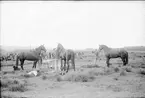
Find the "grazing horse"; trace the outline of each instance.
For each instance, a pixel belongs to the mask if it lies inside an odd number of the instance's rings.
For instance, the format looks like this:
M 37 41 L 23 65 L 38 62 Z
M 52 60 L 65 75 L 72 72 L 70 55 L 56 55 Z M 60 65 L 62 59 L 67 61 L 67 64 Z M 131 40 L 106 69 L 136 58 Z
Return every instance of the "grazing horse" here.
M 75 54 L 73 50 L 69 49 L 68 50 L 64 49 L 64 48 L 59 42 L 55 52 L 56 54 L 55 55 L 57 60 L 56 65 L 57 67 L 58 63 L 58 59 L 62 60 L 61 61 L 61 73 L 63 71 L 67 73 L 69 69 L 69 61 L 71 61 L 71 65 L 73 66 L 75 72 Z M 66 67 L 66 63 L 67 65 L 67 70 Z M 64 64 L 63 62 L 64 60 Z
M 106 61 L 108 68 L 109 66 L 109 60 L 112 58 L 116 58 L 120 57 L 122 59 L 123 63 L 123 65 L 129 64 L 128 63 L 128 53 L 125 49 L 121 48 L 113 48 L 115 49 L 111 48 L 110 48 L 105 45 L 99 45 L 99 49 L 98 52 L 101 52 L 99 51 L 104 50 L 104 54 L 107 60 Z
M 17 70 L 18 68 L 18 63 L 20 59 L 21 65 L 21 69 L 24 70 L 23 65 L 25 60 L 34 61 L 33 66 L 32 68 L 36 68 L 36 65 L 38 61 L 41 65 L 42 63 L 42 59 L 41 55 L 42 51 L 46 52 L 46 50 L 44 46 L 45 45 L 42 45 L 37 48 L 33 50 L 29 50 L 18 53 L 16 57 L 16 66 L 13 66 L 14 70 Z

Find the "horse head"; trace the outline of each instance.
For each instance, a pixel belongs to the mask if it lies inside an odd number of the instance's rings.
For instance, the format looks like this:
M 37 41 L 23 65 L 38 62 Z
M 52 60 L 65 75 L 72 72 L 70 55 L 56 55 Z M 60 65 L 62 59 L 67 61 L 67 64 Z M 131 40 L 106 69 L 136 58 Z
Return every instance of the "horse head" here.
M 99 45 L 99 47 L 98 51 L 100 52 L 101 50 L 105 50 L 105 51 L 109 49 L 110 48 L 105 45 Z
M 63 46 L 62 46 L 59 42 L 55 51 L 55 54 L 57 59 L 60 58 L 61 55 L 64 54 L 65 50 Z
M 42 51 L 46 52 L 46 49 L 44 45 L 41 45 L 40 48 Z
M 44 45 L 43 45 L 39 46 L 39 47 L 35 49 L 38 53 L 41 53 L 42 51 L 46 53 L 46 47 L 45 49 Z

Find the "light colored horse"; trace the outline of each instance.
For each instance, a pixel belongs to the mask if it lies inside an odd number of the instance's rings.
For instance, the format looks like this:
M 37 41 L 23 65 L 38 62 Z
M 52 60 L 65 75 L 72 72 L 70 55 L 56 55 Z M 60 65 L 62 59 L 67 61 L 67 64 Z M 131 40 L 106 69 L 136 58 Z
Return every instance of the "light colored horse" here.
M 97 61 L 99 58 L 99 53 L 97 49 L 96 49 L 93 51 L 91 52 L 95 54 L 95 58 L 94 63 L 96 66 Z
M 108 67 L 109 67 L 109 60 L 112 58 L 116 58 L 120 57 L 122 59 L 123 63 L 123 65 L 129 64 L 128 63 L 128 53 L 125 49 L 121 48 L 112 48 L 108 47 L 105 45 L 99 45 L 99 50 L 98 51 L 99 53 L 102 49 L 104 52 L 104 54 L 106 58 L 106 62 Z
M 60 69 L 62 73 L 63 71 L 63 74 L 68 72 L 69 68 L 69 61 L 71 61 L 71 65 L 73 66 L 75 72 L 75 54 L 73 50 L 67 49 L 69 50 L 64 49 L 64 48 L 59 42 L 56 49 L 56 56 L 55 54 L 56 58 L 55 69 L 58 70 Z M 58 61 L 60 58 L 61 66 L 58 66 Z M 66 67 L 66 63 L 67 65 L 67 70 Z

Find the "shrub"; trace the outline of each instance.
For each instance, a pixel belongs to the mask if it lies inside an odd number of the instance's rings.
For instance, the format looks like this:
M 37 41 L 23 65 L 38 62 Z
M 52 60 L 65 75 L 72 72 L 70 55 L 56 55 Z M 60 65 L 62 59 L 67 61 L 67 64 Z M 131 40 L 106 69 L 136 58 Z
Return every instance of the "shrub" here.
M 47 78 L 47 76 L 43 75 L 42 78 L 44 80 L 48 79 Z
M 114 69 L 110 68 L 105 68 L 104 70 L 104 74 L 107 75 L 112 74 L 114 71 Z
M 126 76 L 126 73 L 123 69 L 120 73 L 120 76 Z
M 21 80 L 11 79 L 2 79 L 1 82 L 1 87 L 4 88 L 8 89 L 10 91 L 14 91 L 12 92 L 16 91 L 23 92 L 27 90 L 26 87 L 26 81 L 21 81 L 23 80 L 19 81 Z
M 27 78 L 33 77 L 33 75 L 26 74 L 22 74 L 21 76 Z
M 141 68 L 140 67 L 139 74 L 145 75 L 145 69 Z
M 84 68 L 98 68 L 100 67 L 96 64 L 94 65 L 87 65 L 81 66 Z
M 115 67 L 114 70 L 115 72 L 119 72 L 119 68 L 117 67 Z
M 63 75 L 63 79 L 62 77 L 57 77 L 57 81 L 66 81 L 79 82 L 89 82 L 94 80 L 96 78 L 94 76 L 88 73 L 85 73 L 81 72 L 83 73 L 77 72 L 72 72 L 70 73 L 69 73 L 64 76 Z
M 125 68 L 126 72 L 131 72 L 132 70 L 131 65 L 129 68 L 129 66 Z

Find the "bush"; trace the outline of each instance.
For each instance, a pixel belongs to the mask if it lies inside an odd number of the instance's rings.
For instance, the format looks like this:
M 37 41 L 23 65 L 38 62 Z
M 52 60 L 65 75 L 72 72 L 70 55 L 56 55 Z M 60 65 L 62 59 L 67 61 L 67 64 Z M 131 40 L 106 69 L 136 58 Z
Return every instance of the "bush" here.
M 1 98 L 18 98 L 11 95 L 1 95 Z
M 29 78 L 34 76 L 35 75 L 24 74 L 20 75 L 25 78 Z
M 89 73 L 91 75 L 99 76 L 100 75 L 105 75 L 105 74 L 104 70 L 98 69 L 100 70 L 94 69 L 92 70 L 90 70 Z
M 131 72 L 132 70 L 131 65 L 129 68 L 129 66 L 125 68 L 126 72 Z
M 23 92 L 27 90 L 24 84 L 20 84 L 16 85 L 10 85 L 9 87 L 9 91 L 15 92 L 20 91 L 18 92 Z
M 94 65 L 87 65 L 81 66 L 84 68 L 98 68 L 100 67 L 96 64 Z
M 141 68 L 140 67 L 139 74 L 145 75 L 145 69 Z
M 120 76 L 126 76 L 126 73 L 123 69 L 120 73 Z
M 43 75 L 42 78 L 44 80 L 48 79 L 47 78 L 47 76 Z
M 115 72 L 119 72 L 119 68 L 117 67 L 115 67 L 114 70 Z
M 110 68 L 105 68 L 104 70 L 104 74 L 107 75 L 114 73 L 114 69 Z
M 1 87 L 4 88 L 8 89 L 10 91 L 15 92 L 16 91 L 23 92 L 27 90 L 26 87 L 26 81 L 22 81 L 13 79 L 2 79 L 1 82 Z
M 69 73 L 62 77 L 57 77 L 57 81 L 66 81 L 79 82 L 90 82 L 94 80 L 96 78 L 94 76 L 88 73 L 86 73 L 80 72 L 82 73 L 78 72 L 73 72 Z

